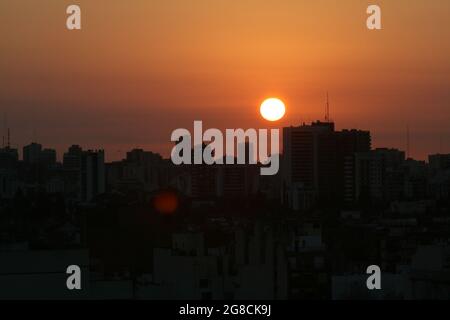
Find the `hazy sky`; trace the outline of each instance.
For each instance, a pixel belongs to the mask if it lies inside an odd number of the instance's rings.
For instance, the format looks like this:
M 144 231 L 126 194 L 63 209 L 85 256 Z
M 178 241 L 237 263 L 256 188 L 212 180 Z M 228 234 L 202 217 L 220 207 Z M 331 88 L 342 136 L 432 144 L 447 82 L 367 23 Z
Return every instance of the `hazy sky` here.
M 267 96 L 278 96 L 287 103 L 287 115 L 277 126 L 296 125 L 301 122 L 324 118 L 326 90 L 330 91 L 331 117 L 339 128 L 358 128 L 372 131 L 373 146 L 405 148 L 407 123 L 411 127 L 411 149 L 413 157 L 424 158 L 429 153 L 450 151 L 450 0 L 397 0 L 393 1 L 327 0 L 154 0 L 78 0 L 0 0 L 0 110 L 7 113 L 8 125 L 11 129 L 13 146 L 21 148 L 35 137 L 44 146 L 57 148 L 60 153 L 73 143 L 92 148 L 105 147 L 108 160 L 121 158 L 129 148 L 140 147 L 168 154 L 171 130 L 181 127 L 192 128 L 192 120 L 203 120 L 205 127 L 232 128 L 267 127 L 258 112 L 260 102 Z M 369 4 L 381 5 L 383 31 L 370 31 L 365 27 L 366 9 Z M 82 31 L 66 30 L 66 6 L 77 3 L 82 8 Z

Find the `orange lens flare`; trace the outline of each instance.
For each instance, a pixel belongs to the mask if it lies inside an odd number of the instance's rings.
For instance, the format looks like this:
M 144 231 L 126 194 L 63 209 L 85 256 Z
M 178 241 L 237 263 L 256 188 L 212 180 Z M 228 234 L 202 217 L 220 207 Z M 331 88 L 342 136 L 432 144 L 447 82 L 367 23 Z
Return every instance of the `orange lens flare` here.
M 177 210 L 179 203 L 178 197 L 177 196 L 174 192 L 166 191 L 155 196 L 153 203 L 154 208 L 159 212 L 163 214 L 172 214 Z

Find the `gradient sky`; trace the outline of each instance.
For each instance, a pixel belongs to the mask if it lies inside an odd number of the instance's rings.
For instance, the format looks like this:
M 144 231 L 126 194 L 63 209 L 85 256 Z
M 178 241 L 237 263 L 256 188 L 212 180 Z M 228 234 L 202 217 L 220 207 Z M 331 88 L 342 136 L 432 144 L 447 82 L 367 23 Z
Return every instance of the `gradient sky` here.
M 7 114 L 7 124 L 11 129 L 13 146 L 21 148 L 34 138 L 47 147 L 55 147 L 60 153 L 73 143 L 92 148 L 105 147 L 108 161 L 121 158 L 127 150 L 136 146 L 168 155 L 171 131 L 180 127 L 192 128 L 193 120 L 204 120 L 204 127 L 231 128 L 268 127 L 258 113 L 260 101 L 269 96 L 278 96 L 287 103 L 287 115 L 276 126 L 294 125 L 324 117 L 326 90 L 331 94 L 331 117 L 339 128 L 358 128 L 372 131 L 373 146 L 397 147 L 404 150 L 406 143 L 406 125 L 411 127 L 411 156 L 423 159 L 430 153 L 450 151 L 450 0 L 397 0 L 393 1 L 329 0 L 308 1 L 296 0 L 132 0 L 84 0 L 80 1 L 30 0 L 0 0 L 0 110 Z M 383 31 L 370 31 L 365 28 L 366 9 L 369 4 L 378 4 L 382 7 Z M 82 8 L 82 31 L 66 30 L 66 6 L 77 3 Z

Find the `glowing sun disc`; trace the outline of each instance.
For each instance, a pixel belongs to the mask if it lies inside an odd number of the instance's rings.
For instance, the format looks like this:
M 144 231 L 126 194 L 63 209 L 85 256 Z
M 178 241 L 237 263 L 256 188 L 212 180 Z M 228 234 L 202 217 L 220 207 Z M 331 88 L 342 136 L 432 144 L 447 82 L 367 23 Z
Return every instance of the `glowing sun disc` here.
M 267 99 L 262 103 L 260 108 L 260 112 L 263 118 L 269 121 L 276 121 L 281 119 L 284 115 L 286 110 L 285 111 L 285 106 L 283 102 L 279 99 L 275 98 L 271 98 Z

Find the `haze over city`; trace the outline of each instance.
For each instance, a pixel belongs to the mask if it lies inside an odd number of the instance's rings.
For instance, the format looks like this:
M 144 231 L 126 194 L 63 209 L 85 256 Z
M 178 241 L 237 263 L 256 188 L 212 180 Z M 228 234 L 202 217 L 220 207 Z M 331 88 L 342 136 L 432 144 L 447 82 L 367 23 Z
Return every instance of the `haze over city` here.
M 170 134 L 175 128 L 192 126 L 193 120 L 202 120 L 207 127 L 226 128 L 256 128 L 289 126 L 324 118 L 326 91 L 330 93 L 331 118 L 339 128 L 357 128 L 371 131 L 373 146 L 394 147 L 406 150 L 406 126 L 410 126 L 411 157 L 425 160 L 429 153 L 450 152 L 450 90 L 449 68 L 450 44 L 441 40 L 450 38 L 448 16 L 450 9 L 449 1 L 377 1 L 383 12 L 383 31 L 371 32 L 365 26 L 367 1 L 361 1 L 356 6 L 354 1 L 286 1 L 150 1 L 136 0 L 131 4 L 120 1 L 76 1 L 82 9 L 83 27 L 82 31 L 70 32 L 65 29 L 65 1 L 21 1 L 5 0 L 0 3 L 1 43 L 0 103 L 2 113 L 7 114 L 7 126 L 11 128 L 12 145 L 20 148 L 35 139 L 46 146 L 55 147 L 60 154 L 75 142 L 88 148 L 105 148 L 107 160 L 121 159 L 127 150 L 140 147 L 168 155 L 171 147 Z M 270 96 L 280 97 L 286 104 L 286 117 L 275 123 L 270 123 L 261 118 L 258 111 L 261 101 Z

